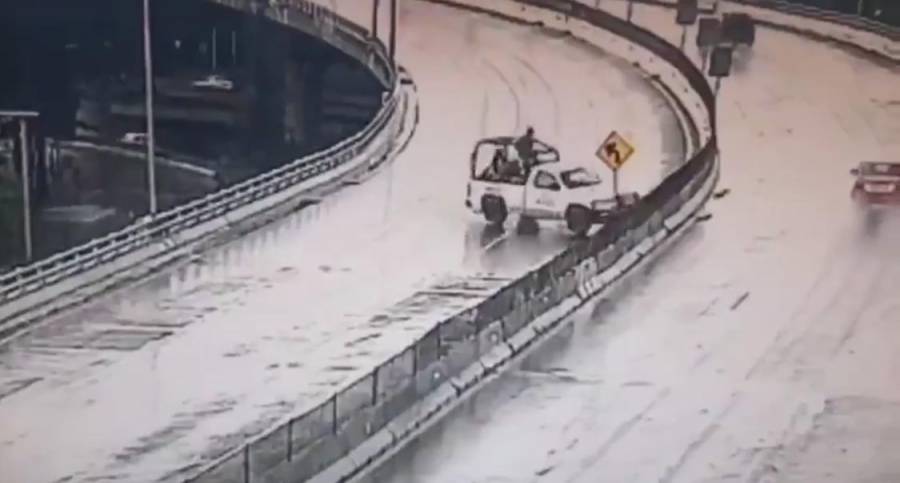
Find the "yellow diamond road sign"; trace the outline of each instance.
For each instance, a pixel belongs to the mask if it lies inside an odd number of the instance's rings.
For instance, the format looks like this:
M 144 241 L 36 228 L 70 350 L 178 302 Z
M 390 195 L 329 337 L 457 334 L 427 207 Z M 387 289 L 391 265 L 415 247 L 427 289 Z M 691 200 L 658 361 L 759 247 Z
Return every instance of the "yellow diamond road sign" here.
M 596 156 L 600 159 L 613 170 L 619 170 L 635 152 L 635 148 L 623 137 L 615 131 L 612 131 L 596 152 Z

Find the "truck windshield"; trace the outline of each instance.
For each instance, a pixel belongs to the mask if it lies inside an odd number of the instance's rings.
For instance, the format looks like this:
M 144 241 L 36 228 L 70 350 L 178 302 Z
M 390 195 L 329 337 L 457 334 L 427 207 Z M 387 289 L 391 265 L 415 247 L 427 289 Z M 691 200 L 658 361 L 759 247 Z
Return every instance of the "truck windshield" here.
M 597 185 L 601 183 L 601 180 L 597 174 L 590 172 L 583 168 L 574 169 L 563 171 L 559 174 L 563 183 L 567 188 L 572 189 L 581 187 Z

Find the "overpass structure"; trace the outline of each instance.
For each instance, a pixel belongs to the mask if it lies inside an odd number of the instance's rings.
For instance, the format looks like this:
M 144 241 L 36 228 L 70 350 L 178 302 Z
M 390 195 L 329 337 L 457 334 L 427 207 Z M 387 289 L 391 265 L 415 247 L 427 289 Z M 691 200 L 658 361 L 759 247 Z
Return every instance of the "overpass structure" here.
M 448 443 L 426 443 L 418 458 L 390 476 L 413 481 L 454 481 L 493 477 L 594 481 L 599 477 L 695 481 L 699 477 L 764 475 L 775 460 L 787 457 L 800 472 L 830 447 L 799 443 L 835 440 L 846 417 L 869 421 L 895 419 L 887 374 L 865 385 L 823 375 L 892 366 L 888 347 L 855 357 L 889 335 L 894 229 L 888 221 L 862 243 L 842 187 L 855 156 L 896 157 L 896 67 L 878 65 L 791 34 L 765 30 L 722 89 L 717 117 L 709 87 L 692 66 L 660 63 L 660 51 L 679 62 L 676 52 L 620 22 L 626 3 L 603 1 L 606 14 L 569 2 L 496 0 L 487 6 L 471 1 L 402 4 L 398 57 L 411 74 L 422 111 L 404 113 L 398 131 L 416 137 L 386 151 L 395 161 L 335 194 L 300 195 L 310 207 L 232 242 L 48 320 L 5 345 L 0 417 L 12 436 L 0 443 L 0 465 L 16 482 L 106 477 L 124 481 L 301 481 L 318 473 L 323 481 L 363 474 L 513 361 L 540 348 L 539 340 L 576 326 L 572 346 L 561 355 L 537 351 L 536 365 L 505 378 L 483 411 L 498 422 L 473 441 L 471 423 L 454 421 Z M 472 139 L 533 125 L 572 159 L 589 157 L 610 128 L 638 141 L 639 153 L 622 180 L 649 198 L 637 213 L 576 244 L 548 229 L 531 239 L 487 231 L 463 212 L 461 189 Z M 631 21 L 676 45 L 679 32 L 669 8 L 639 3 Z M 528 447 L 496 442 L 523 428 L 546 441 L 543 460 Z M 652 276 L 633 275 L 635 291 L 618 291 L 623 270 L 656 259 Z M 832 83 L 797 68 L 785 51 L 822 64 Z M 818 134 L 808 120 L 823 118 L 832 148 L 806 155 Z M 721 190 L 708 224 L 692 225 L 718 178 Z M 369 10 L 345 3 L 331 6 L 341 17 L 363 23 Z M 26 467 L 12 463 L 45 455 L 53 433 L 53 464 Z M 769 425 L 740 426 L 737 422 L 762 413 L 777 415 Z M 621 301 L 611 311 L 597 309 L 598 294 Z M 660 458 L 649 462 L 637 448 L 653 443 Z M 659 247 L 677 234 L 686 238 L 661 256 Z M 849 292 L 838 283 L 848 277 L 860 279 Z M 503 457 L 486 460 L 497 444 L 504 444 Z M 774 264 L 791 268 L 775 283 Z M 838 220 L 815 217 L 824 205 Z M 832 267 L 813 277 L 803 268 Z M 571 309 L 552 316 L 557 302 Z M 847 96 L 849 85 L 866 86 Z

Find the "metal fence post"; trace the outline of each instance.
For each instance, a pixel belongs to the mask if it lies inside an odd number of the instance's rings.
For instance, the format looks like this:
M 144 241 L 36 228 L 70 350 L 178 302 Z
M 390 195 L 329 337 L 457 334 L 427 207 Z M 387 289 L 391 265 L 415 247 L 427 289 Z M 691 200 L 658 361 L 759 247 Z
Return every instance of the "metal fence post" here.
M 292 458 L 293 448 L 293 429 L 294 421 L 292 418 L 288 423 L 287 432 L 286 430 L 287 436 L 286 449 L 287 447 L 286 461 L 290 462 Z
M 436 328 L 436 350 L 437 358 L 438 362 L 442 357 L 442 344 L 441 342 L 442 338 L 441 334 L 443 325 L 443 323 L 439 323 Z
M 332 430 L 333 434 L 337 434 L 338 426 L 337 402 L 337 394 L 332 396 Z
M 378 401 L 378 376 L 379 368 L 377 367 L 373 370 L 372 375 L 373 384 L 372 385 L 372 405 L 375 406 Z
M 250 447 L 249 444 L 245 444 L 244 447 L 243 455 L 244 483 L 250 483 L 251 476 L 250 475 L 250 459 L 249 455 L 250 451 L 249 452 Z

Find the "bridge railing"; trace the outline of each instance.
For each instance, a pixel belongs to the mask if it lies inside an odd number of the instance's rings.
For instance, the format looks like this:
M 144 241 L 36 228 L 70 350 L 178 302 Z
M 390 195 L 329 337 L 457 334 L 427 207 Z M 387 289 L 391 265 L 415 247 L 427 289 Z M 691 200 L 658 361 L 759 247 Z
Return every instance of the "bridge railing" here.
M 335 21 L 333 32 L 358 55 L 365 55 L 367 63 L 389 88 L 390 95 L 371 122 L 359 133 L 323 151 L 309 155 L 240 183 L 220 190 L 198 199 L 152 216 L 148 215 L 125 228 L 30 264 L 17 267 L 0 275 L 0 307 L 43 289 L 107 263 L 154 243 L 161 242 L 187 230 L 232 213 L 257 201 L 304 182 L 309 182 L 341 168 L 363 155 L 370 159 L 366 162 L 374 164 L 387 154 L 397 137 L 400 126 L 401 89 L 394 66 L 381 43 L 365 35 L 358 26 L 350 27 L 346 21 Z M 339 17 L 318 5 L 301 0 L 297 0 L 285 5 L 296 16 L 306 16 L 321 28 L 323 19 Z M 243 6 L 253 2 L 242 0 L 209 0 Z M 277 15 L 271 11 L 266 15 Z

